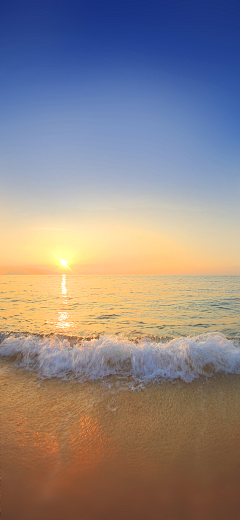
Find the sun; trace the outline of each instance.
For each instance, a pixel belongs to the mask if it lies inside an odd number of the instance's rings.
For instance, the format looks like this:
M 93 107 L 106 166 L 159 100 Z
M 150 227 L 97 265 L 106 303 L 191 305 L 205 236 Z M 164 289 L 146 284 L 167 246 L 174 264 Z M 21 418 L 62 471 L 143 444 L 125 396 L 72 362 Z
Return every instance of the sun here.
M 68 268 L 69 267 L 66 260 L 60 259 L 59 260 L 60 262 L 63 267 L 67 267 Z

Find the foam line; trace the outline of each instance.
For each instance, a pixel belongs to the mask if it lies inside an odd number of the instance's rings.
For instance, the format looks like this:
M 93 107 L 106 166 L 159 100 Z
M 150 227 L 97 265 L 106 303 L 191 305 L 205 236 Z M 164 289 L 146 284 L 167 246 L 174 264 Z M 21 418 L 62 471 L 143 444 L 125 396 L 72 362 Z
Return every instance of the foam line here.
M 17 336 L 11 335 L 4 339 L 0 346 L 0 356 L 13 359 L 18 366 L 37 371 L 39 376 L 49 378 L 79 378 L 79 380 L 96 380 L 105 378 L 110 375 L 131 377 L 135 379 L 146 381 L 155 380 L 160 378 L 173 380 L 179 378 L 185 381 L 190 382 L 202 375 L 210 376 L 220 372 L 231 374 L 240 374 L 240 346 L 235 342 L 229 340 L 223 335 L 219 333 L 209 333 L 193 337 L 186 337 L 176 338 L 168 342 L 159 343 L 143 339 L 138 343 L 114 336 L 103 336 L 98 339 L 74 341 L 57 337 Z

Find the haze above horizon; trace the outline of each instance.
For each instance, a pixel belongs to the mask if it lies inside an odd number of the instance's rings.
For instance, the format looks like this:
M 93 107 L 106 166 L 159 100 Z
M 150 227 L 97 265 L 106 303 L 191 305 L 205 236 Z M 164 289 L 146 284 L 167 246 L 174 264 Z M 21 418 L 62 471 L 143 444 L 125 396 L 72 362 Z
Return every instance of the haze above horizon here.
M 59 265 L 59 258 L 67 262 L 69 274 L 240 274 L 240 246 L 239 235 L 240 213 L 240 100 L 240 33 L 239 28 L 240 6 L 237 1 L 131 1 L 86 1 L 4 0 L 1 5 L 0 34 L 2 81 L 0 85 L 0 139 L 1 143 L 0 184 L 0 274 L 7 272 L 65 272 Z

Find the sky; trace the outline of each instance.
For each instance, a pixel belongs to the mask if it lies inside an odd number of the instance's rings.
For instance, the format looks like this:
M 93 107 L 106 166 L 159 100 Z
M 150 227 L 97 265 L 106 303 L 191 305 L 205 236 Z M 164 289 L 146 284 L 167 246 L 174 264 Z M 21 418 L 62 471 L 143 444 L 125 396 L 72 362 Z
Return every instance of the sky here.
M 240 274 L 240 34 L 240 5 L 238 0 L 139 1 L 53 0 L 2 0 L 0 11 L 0 114 L 0 272 L 61 272 L 59 258 L 67 260 L 71 274 Z

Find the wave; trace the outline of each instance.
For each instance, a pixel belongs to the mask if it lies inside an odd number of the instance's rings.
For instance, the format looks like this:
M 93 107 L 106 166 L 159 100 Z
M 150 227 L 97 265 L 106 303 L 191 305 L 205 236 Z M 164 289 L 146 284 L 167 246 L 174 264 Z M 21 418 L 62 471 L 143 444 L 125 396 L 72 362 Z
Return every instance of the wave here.
M 186 382 L 190 382 L 202 375 L 209 377 L 220 372 L 228 374 L 240 374 L 240 346 L 235 342 L 229 340 L 221 333 L 208 333 L 193 337 L 183 337 L 160 343 L 144 339 L 137 343 L 117 336 L 103 336 L 86 340 L 80 340 L 55 336 L 47 337 L 42 337 L 30 335 L 10 335 L 2 339 L 0 346 L 0 357 L 12 359 L 19 367 L 37 371 L 40 377 L 69 379 L 76 378 L 80 381 L 93 380 L 100 380 L 110 376 L 116 376 L 120 378 L 131 378 L 145 382 L 160 379 L 174 380 L 179 378 Z

